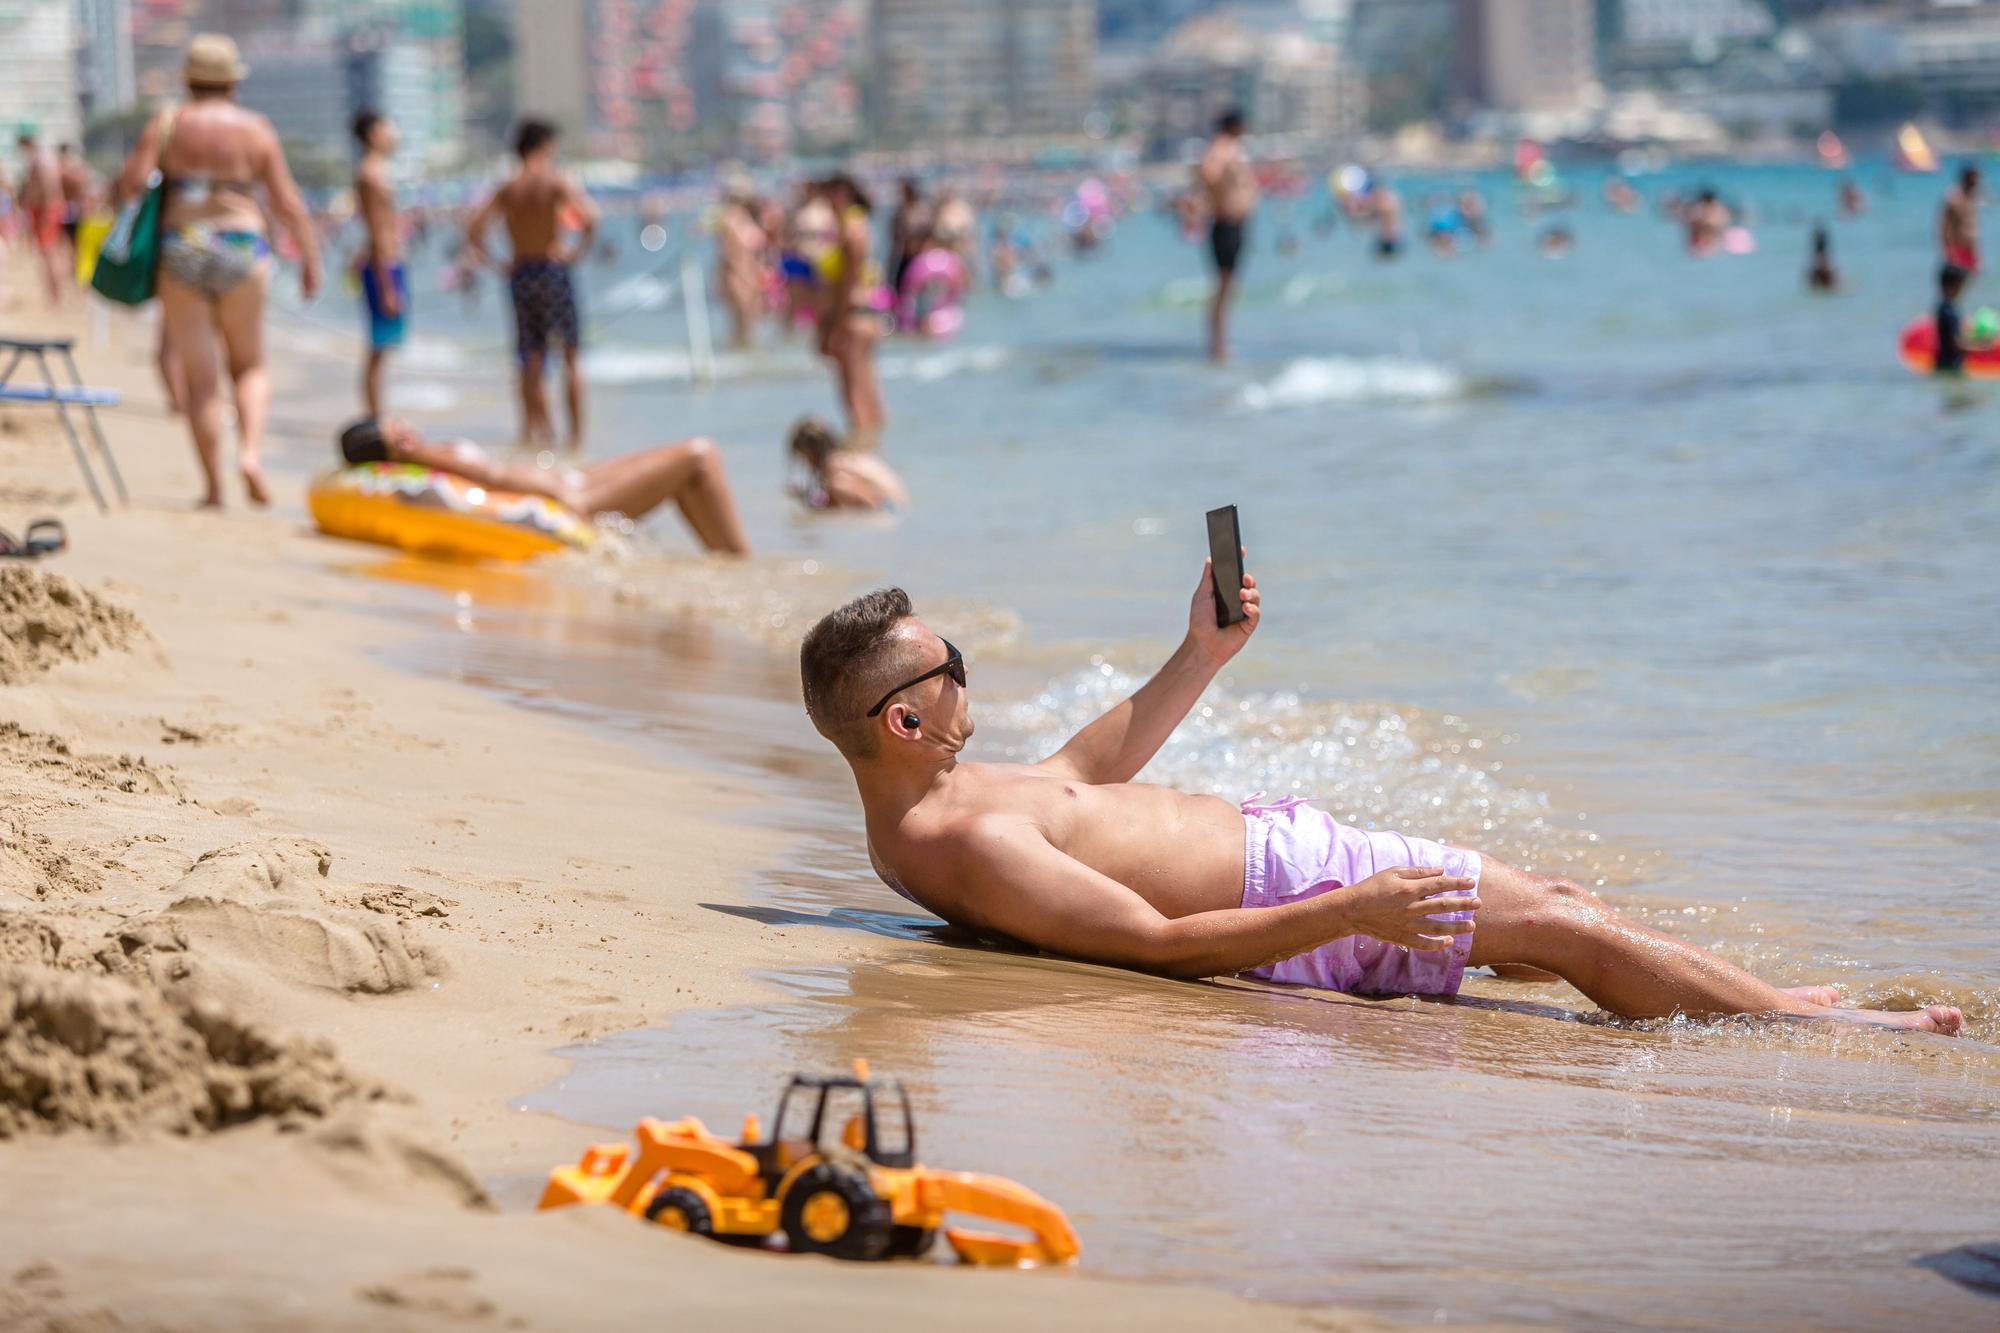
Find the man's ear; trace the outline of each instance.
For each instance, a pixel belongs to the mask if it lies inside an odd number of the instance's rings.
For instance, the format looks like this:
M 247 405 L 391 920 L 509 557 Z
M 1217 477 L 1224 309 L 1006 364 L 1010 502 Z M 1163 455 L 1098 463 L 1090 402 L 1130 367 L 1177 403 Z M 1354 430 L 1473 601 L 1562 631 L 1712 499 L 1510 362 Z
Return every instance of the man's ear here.
M 890 705 L 885 714 L 893 736 L 903 739 L 912 739 L 920 734 L 921 717 L 905 704 L 898 702 Z

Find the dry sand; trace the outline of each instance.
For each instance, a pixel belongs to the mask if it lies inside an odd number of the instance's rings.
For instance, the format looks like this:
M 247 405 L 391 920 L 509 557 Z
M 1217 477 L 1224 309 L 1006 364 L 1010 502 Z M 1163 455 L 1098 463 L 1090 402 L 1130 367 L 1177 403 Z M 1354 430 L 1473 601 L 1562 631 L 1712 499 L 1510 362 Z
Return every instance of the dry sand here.
M 192 452 L 146 374 L 146 327 L 119 320 L 109 346 L 84 355 L 88 378 L 129 395 L 107 419 L 135 497 L 130 509 L 97 516 L 46 412 L 0 413 L 0 528 L 53 512 L 69 522 L 73 549 L 34 566 L 0 566 L 0 1172 L 0 1328 L 549 1328 L 784 1326 L 1161 1328 L 1256 1321 L 1268 1327 L 1371 1327 L 1375 1321 L 1267 1305 L 1176 1287 L 1118 1285 L 1079 1274 L 982 1273 L 919 1265 L 863 1266 L 733 1251 L 591 1209 L 544 1215 L 496 1209 L 481 1182 L 529 1179 L 574 1156 L 592 1132 L 508 1105 L 561 1070 L 553 1046 L 656 1021 L 680 1008 L 756 1001 L 747 971 L 827 957 L 828 943 L 694 905 L 733 899 L 774 845 L 723 814 L 750 795 L 739 781 L 688 772 L 458 687 L 397 674 L 369 652 L 396 631 L 368 608 L 409 594 L 338 571 L 355 551 L 307 532 L 294 495 L 272 513 L 195 514 Z M 17 305 L 5 315 L 13 333 L 75 330 Z

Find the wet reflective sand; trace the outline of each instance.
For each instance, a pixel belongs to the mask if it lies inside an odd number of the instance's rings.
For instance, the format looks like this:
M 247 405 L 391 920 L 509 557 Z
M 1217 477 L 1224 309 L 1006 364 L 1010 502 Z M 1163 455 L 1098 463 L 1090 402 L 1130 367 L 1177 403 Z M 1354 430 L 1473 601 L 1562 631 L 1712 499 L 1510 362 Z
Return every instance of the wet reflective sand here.
M 699 1114 L 720 1130 L 770 1105 L 790 1069 L 833 1069 L 860 1055 L 911 1085 L 926 1162 L 1009 1174 L 1061 1201 L 1077 1225 L 1091 1269 L 1426 1319 L 1499 1319 L 1604 1326 L 1993 1328 L 2000 1304 L 1975 1288 L 1997 1265 L 1977 1247 L 2000 1240 L 2000 1052 L 1986 1044 L 1823 1028 L 1667 1025 L 1645 1030 L 1586 1021 L 1568 989 L 1476 980 L 1459 1002 L 1367 1001 L 1232 982 L 1192 985 L 971 946 L 899 907 L 869 876 L 840 767 L 797 718 L 791 663 L 697 626 L 667 633 L 536 595 L 511 599 L 485 587 L 399 653 L 407 662 L 588 723 L 767 778 L 773 801 L 757 814 L 800 835 L 789 861 L 750 886 L 713 885 L 711 907 L 824 938 L 825 966 L 768 976 L 773 1003 L 679 1017 L 670 1025 L 576 1048 L 573 1072 L 523 1104 L 623 1130 L 642 1114 Z

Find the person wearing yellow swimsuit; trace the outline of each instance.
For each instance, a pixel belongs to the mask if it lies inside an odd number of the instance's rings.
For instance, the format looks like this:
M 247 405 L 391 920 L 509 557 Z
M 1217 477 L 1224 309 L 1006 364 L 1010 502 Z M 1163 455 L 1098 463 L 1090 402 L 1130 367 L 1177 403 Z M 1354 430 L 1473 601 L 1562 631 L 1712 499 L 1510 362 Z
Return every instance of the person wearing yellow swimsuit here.
M 837 388 L 849 426 L 849 449 L 873 449 L 886 418 L 873 356 L 882 331 L 880 314 L 869 306 L 868 297 L 881 279 L 869 256 L 872 247 L 871 200 L 850 175 L 839 173 L 822 182 L 822 191 L 839 219 L 838 242 L 815 261 L 819 277 L 818 350 L 833 364 Z

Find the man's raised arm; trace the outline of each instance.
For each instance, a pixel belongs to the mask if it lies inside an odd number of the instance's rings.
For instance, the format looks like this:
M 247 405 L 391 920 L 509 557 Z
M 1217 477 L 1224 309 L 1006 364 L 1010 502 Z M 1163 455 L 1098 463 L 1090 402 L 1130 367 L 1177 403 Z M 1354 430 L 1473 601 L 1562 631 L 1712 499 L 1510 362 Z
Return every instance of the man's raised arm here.
M 946 853 L 962 897 L 944 904 L 952 918 L 1050 952 L 1084 960 L 1186 978 L 1232 974 L 1271 964 L 1348 935 L 1363 934 L 1418 950 L 1442 950 L 1473 929 L 1472 921 L 1433 921 L 1432 914 L 1477 910 L 1472 880 L 1425 868 L 1392 868 L 1338 892 L 1273 907 L 1224 909 L 1169 919 L 1133 891 L 1058 850 L 1030 823 L 987 817 L 971 822 Z
M 1211 566 L 1206 564 L 1191 603 L 1188 634 L 1165 665 L 1136 693 L 1081 730 L 1042 765 L 1093 784 L 1127 782 L 1144 767 L 1189 712 L 1220 668 L 1238 652 L 1256 628 L 1261 612 L 1255 578 L 1245 573 L 1240 595 L 1247 618 L 1231 626 L 1218 627 Z

